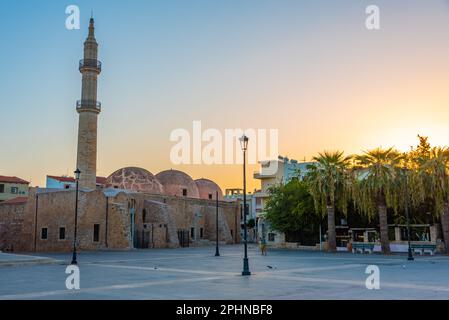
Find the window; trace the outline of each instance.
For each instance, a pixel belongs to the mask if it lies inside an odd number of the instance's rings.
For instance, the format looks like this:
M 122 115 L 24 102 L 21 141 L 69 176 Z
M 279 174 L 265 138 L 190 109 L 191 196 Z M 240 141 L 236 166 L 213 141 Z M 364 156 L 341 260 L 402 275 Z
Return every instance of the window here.
M 182 192 L 183 192 L 183 196 L 187 196 L 187 189 L 183 189 Z
M 60 227 L 59 230 L 59 240 L 65 240 L 65 227 Z
M 143 223 L 147 223 L 147 216 L 146 209 L 143 209 L 142 215 L 142 219 Z
M 209 194 L 209 199 L 212 200 L 213 199 L 213 195 L 211 194 Z
M 232 239 L 234 237 L 232 228 L 230 231 Z
M 99 242 L 99 237 L 100 225 L 98 224 L 94 224 L 94 230 L 93 241 L 95 242 Z
M 275 233 L 269 233 L 268 236 L 268 241 L 273 242 L 275 241 Z
M 11 187 L 11 193 L 14 194 L 18 194 L 18 187 Z
M 5 185 L 4 184 L 0 184 L 0 193 L 4 193 L 4 187 Z
M 64 189 L 70 189 L 70 185 L 69 184 L 65 184 L 64 187 Z
M 41 231 L 41 239 L 44 240 L 48 239 L 48 229 L 46 228 L 42 228 Z
M 195 228 L 191 228 L 191 238 L 194 239 L 195 237 Z
M 204 229 L 202 228 L 200 228 L 200 238 L 203 238 Z

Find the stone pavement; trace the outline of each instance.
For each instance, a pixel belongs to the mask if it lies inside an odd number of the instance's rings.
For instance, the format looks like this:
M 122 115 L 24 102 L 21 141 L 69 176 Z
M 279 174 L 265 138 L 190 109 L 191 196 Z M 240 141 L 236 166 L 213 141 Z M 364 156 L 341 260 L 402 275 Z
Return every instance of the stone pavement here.
M 328 254 L 319 252 L 310 252 L 283 250 L 270 250 L 267 257 L 261 256 L 255 246 L 250 247 L 249 254 L 250 268 L 253 274 L 249 277 L 241 277 L 243 246 L 237 245 L 221 247 L 221 257 L 214 257 L 215 247 L 175 249 L 155 249 L 120 252 L 84 252 L 79 254 L 79 264 L 81 276 L 81 290 L 71 292 L 65 288 L 65 269 L 71 258 L 70 254 L 45 254 L 50 258 L 65 260 L 65 264 L 7 266 L 0 267 L 0 299 L 166 299 L 173 300 L 196 299 L 221 299 L 225 300 L 242 299 L 449 299 L 449 256 L 418 257 L 412 262 L 408 262 L 405 255 L 384 256 L 380 255 L 353 255 L 349 253 Z M 368 290 L 364 284 L 368 276 L 365 272 L 368 265 L 377 265 L 380 270 L 380 290 Z
M 9 266 L 16 266 L 27 265 L 42 264 L 57 263 L 61 263 L 61 261 L 56 260 L 52 258 L 37 256 L 26 255 L 20 254 L 13 254 L 0 252 L 0 267 Z

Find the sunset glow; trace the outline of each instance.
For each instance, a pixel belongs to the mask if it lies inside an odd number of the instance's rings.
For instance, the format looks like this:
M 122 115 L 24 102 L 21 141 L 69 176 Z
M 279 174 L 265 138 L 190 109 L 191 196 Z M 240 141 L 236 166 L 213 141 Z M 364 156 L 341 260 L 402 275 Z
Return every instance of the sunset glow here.
M 309 159 L 321 150 L 343 150 L 349 155 L 380 146 L 394 146 L 404 152 L 417 143 L 417 134 L 428 136 L 433 145 L 449 145 L 449 93 L 448 86 L 449 64 L 449 6 L 447 1 L 376 1 L 382 12 L 380 30 L 369 31 L 364 26 L 366 1 L 323 1 L 271 0 L 233 2 L 232 6 L 226 1 L 133 1 L 125 6 L 120 1 L 78 1 L 81 11 L 81 29 L 69 31 L 64 28 L 64 4 L 48 1 L 35 8 L 33 0 L 0 2 L 0 34 L 4 41 L 0 56 L 1 135 L 2 157 L 0 161 L 0 173 L 30 179 L 33 185 L 43 186 L 46 174 L 72 174 L 76 163 L 77 116 L 74 105 L 80 93 L 80 76 L 77 69 L 90 11 L 94 9 L 100 46 L 99 57 L 104 65 L 99 85 L 99 99 L 103 105 L 99 126 L 98 175 L 107 176 L 117 169 L 126 166 L 143 167 L 154 173 L 171 168 L 183 170 L 196 178 L 212 178 L 224 189 L 241 186 L 241 167 L 237 165 L 173 165 L 170 160 L 170 132 L 177 128 L 191 128 L 192 121 L 201 120 L 206 127 L 221 130 L 239 128 L 279 129 L 279 154 L 298 160 Z M 258 166 L 249 166 L 249 191 L 259 187 L 259 182 L 251 178 Z M 11 33 L 11 24 L 18 28 Z

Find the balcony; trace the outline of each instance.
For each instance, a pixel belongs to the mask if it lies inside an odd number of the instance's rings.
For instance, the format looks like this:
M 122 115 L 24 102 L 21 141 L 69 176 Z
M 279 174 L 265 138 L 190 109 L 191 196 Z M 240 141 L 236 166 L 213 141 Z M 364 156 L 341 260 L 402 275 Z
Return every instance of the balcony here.
M 93 59 L 81 59 L 79 63 L 79 70 L 82 71 L 86 69 L 89 69 L 97 72 L 100 73 L 102 68 L 102 64 L 99 60 Z
M 97 112 L 100 112 L 101 110 L 101 103 L 97 101 L 89 100 L 78 100 L 76 104 L 76 107 L 78 111 L 81 110 L 93 110 Z
M 258 180 L 267 179 L 275 178 L 277 177 L 276 173 L 271 173 L 263 172 L 256 171 L 255 173 L 254 171 L 253 178 L 256 179 L 260 179 Z

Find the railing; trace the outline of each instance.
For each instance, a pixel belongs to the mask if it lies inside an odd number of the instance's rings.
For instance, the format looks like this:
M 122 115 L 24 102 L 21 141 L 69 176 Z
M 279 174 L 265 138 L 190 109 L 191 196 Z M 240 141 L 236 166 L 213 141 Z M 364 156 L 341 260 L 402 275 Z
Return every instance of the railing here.
M 79 67 L 80 71 L 85 68 L 88 68 L 98 70 L 96 71 L 100 72 L 102 68 L 102 64 L 99 60 L 93 59 L 81 59 L 79 63 Z
M 97 101 L 87 100 L 78 100 L 76 104 L 76 108 L 79 109 L 93 109 L 99 111 L 101 111 L 101 103 Z

